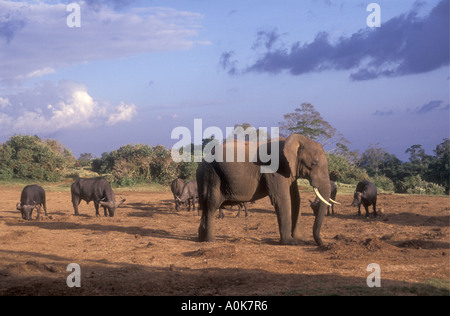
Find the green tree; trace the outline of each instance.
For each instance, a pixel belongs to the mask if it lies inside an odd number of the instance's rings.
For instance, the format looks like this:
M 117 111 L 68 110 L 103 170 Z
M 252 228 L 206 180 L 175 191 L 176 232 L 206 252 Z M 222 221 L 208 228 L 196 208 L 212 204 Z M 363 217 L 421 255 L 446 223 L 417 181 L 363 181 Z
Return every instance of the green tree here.
M 347 149 L 346 146 L 349 142 L 329 123 L 323 119 L 319 112 L 309 103 L 302 103 L 300 107 L 296 109 L 293 113 L 284 114 L 284 121 L 279 123 L 280 129 L 280 136 L 286 137 L 293 133 L 297 133 L 308 137 L 315 141 L 319 142 L 324 147 L 331 144 L 341 144 L 340 149 Z
M 78 159 L 78 165 L 81 166 L 89 166 L 94 158 L 94 157 L 92 153 L 81 153 Z
M 370 176 L 378 175 L 380 167 L 382 164 L 385 157 L 386 157 L 387 151 L 377 143 L 376 145 L 370 144 L 368 149 L 365 150 L 361 156 L 358 163 L 359 166 L 365 168 Z
M 450 139 L 445 138 L 442 143 L 438 145 L 434 151 L 436 155 L 429 165 L 429 171 L 427 175 L 428 180 L 439 184 L 445 187 L 448 194 L 448 192 L 450 187 L 449 183 L 450 177 L 450 166 L 449 168 L 450 160 Z
M 327 158 L 328 162 L 328 166 L 330 175 L 330 179 L 336 181 L 349 184 L 356 184 L 360 181 L 369 179 L 369 175 L 367 173 L 365 169 L 359 167 L 355 164 L 352 163 L 343 156 L 337 154 L 331 153 L 326 153 Z
M 0 165 L 0 177 L 4 179 L 26 179 L 50 181 L 55 181 L 60 179 L 65 173 L 66 168 L 74 162 L 74 158 L 69 150 L 54 140 L 41 140 L 38 136 L 16 135 L 11 137 L 8 141 L 0 146 L 0 156 L 1 160 Z

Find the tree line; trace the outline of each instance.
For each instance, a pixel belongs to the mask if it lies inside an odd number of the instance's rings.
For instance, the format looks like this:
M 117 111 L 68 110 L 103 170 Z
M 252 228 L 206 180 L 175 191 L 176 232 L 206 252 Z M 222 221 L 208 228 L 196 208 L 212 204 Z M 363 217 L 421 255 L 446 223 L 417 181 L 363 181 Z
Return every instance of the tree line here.
M 447 137 L 434 149 L 434 155 L 427 155 L 420 144 L 413 145 L 404 151 L 409 155 L 409 162 L 403 162 L 378 144 L 372 145 L 360 155 L 357 151 L 350 151 L 348 147 L 349 142 L 317 112 L 312 104 L 304 103 L 292 113 L 284 114 L 284 121 L 280 122 L 281 135 L 286 136 L 294 132 L 305 135 L 322 144 L 326 151 L 331 179 L 342 183 L 355 184 L 362 180 L 372 180 L 380 188 L 384 190 L 399 193 L 422 194 L 448 194 L 450 173 L 449 167 L 450 161 L 450 141 Z
M 77 160 L 70 150 L 55 140 L 43 140 L 37 136 L 15 135 L 0 146 L 0 180 L 10 181 L 15 179 L 35 181 L 59 181 L 69 178 L 75 178 L 81 174 L 76 170 L 86 170 L 106 177 L 110 181 L 120 186 L 127 186 L 143 183 L 155 183 L 166 184 L 178 177 L 186 180 L 194 179 L 198 163 L 194 162 L 175 163 L 171 157 L 171 150 L 160 145 L 152 146 L 143 144 L 125 145 L 116 150 L 104 153 L 98 158 L 89 153 L 83 153 Z M 340 183 L 355 184 L 364 179 L 373 181 L 380 189 L 391 192 L 417 194 L 448 194 L 449 186 L 450 140 L 447 138 L 437 145 L 433 155 L 427 155 L 421 145 L 414 145 L 404 151 L 410 155 L 408 162 L 403 162 L 378 144 L 372 145 L 361 154 L 348 148 L 349 142 L 329 124 L 311 104 L 305 103 L 293 113 L 285 114 L 284 121 L 279 123 L 281 136 L 286 136 L 294 132 L 305 135 L 319 142 L 324 146 L 328 160 L 330 178 Z M 211 139 L 205 139 L 200 146 L 204 147 Z M 237 124 L 242 127 L 251 127 L 249 123 Z M 193 143 L 190 150 L 194 150 Z

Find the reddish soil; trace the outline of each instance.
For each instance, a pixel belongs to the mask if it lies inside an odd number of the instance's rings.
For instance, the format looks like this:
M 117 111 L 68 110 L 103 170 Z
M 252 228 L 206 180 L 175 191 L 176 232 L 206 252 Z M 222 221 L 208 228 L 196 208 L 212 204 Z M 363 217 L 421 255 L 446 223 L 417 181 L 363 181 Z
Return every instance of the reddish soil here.
M 79 217 L 74 217 L 69 192 L 47 191 L 48 217 L 25 222 L 14 208 L 20 196 L 21 187 L 1 187 L 2 203 L 0 207 L 0 295 L 449 295 L 450 265 L 450 201 L 448 197 L 393 195 L 379 195 L 379 202 L 386 213 L 381 217 L 368 219 L 357 216 L 357 209 L 348 206 L 353 198 L 349 195 L 338 195 L 337 200 L 344 204 L 336 207 L 337 215 L 325 218 L 322 234 L 325 246 L 320 248 L 313 242 L 312 233 L 313 214 L 307 201 L 313 198 L 313 193 L 302 192 L 302 242 L 296 246 L 282 246 L 278 244 L 279 238 L 276 216 L 268 199 L 263 199 L 250 206 L 250 217 L 235 217 L 236 211 L 225 211 L 225 218 L 215 220 L 217 242 L 213 243 L 200 243 L 196 241 L 200 218 L 196 212 L 175 211 L 171 193 L 116 191 L 128 200 L 116 213 L 115 218 L 96 217 L 93 204 L 81 203 Z M 367 265 L 377 263 L 381 269 L 381 288 L 368 288 L 366 281 L 368 276 Z M 81 288 L 68 288 L 66 281 L 70 273 L 66 269 L 70 263 L 77 263 L 81 268 Z

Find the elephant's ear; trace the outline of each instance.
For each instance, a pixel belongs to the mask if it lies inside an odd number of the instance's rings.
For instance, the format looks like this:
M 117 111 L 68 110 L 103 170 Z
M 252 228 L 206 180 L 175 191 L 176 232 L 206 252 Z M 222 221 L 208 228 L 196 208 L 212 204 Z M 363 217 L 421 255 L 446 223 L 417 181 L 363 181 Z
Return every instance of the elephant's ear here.
M 283 151 L 284 155 L 287 160 L 289 164 L 289 168 L 292 176 L 299 177 L 299 149 L 303 148 L 305 143 L 307 139 L 306 137 L 298 134 L 292 134 L 286 139 Z

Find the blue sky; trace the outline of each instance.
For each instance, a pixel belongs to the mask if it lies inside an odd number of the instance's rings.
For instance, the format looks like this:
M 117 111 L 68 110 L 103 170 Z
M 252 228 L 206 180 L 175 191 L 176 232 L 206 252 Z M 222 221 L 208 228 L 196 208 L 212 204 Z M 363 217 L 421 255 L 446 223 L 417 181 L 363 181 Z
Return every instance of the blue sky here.
M 247 122 L 256 127 L 277 127 L 284 114 L 292 112 L 304 102 L 312 103 L 323 117 L 350 141 L 349 148 L 363 152 L 371 144 L 378 144 L 403 160 L 407 160 L 406 149 L 415 144 L 422 144 L 428 154 L 449 134 L 449 18 L 448 0 L 418 1 L 404 0 L 377 1 L 381 9 L 381 28 L 367 27 L 367 4 L 376 1 L 292 0 L 173 0 L 133 1 L 129 0 L 47 1 L 0 1 L 0 143 L 17 133 L 36 134 L 43 138 L 57 139 L 78 155 L 87 151 L 97 155 L 129 143 L 161 144 L 170 147 L 178 141 L 171 139 L 171 131 L 177 126 L 185 126 L 192 130 L 195 117 L 203 119 L 203 127 L 216 126 L 224 131 L 227 126 Z M 80 4 L 81 28 L 68 28 L 66 6 L 73 2 Z

